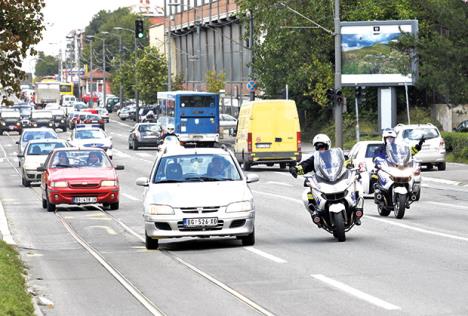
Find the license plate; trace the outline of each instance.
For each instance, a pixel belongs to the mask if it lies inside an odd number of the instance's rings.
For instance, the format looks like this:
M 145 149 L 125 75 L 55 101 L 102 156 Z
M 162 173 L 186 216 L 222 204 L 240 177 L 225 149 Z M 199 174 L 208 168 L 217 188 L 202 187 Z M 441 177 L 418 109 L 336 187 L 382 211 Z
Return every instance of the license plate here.
M 201 135 L 192 135 L 192 139 L 203 139 L 203 136 Z
M 257 143 L 256 146 L 258 148 L 270 148 L 271 144 L 267 143 Z
M 7 127 L 11 130 L 15 129 L 15 126 L 14 126 L 10 125 L 12 126 Z
M 144 139 L 154 139 L 157 137 L 155 136 L 143 136 Z
M 217 226 L 218 222 L 218 218 L 185 218 L 183 221 L 185 227 L 206 227 Z
M 97 199 L 97 197 L 74 197 L 73 200 L 74 203 L 79 203 L 77 204 L 84 203 L 96 203 Z

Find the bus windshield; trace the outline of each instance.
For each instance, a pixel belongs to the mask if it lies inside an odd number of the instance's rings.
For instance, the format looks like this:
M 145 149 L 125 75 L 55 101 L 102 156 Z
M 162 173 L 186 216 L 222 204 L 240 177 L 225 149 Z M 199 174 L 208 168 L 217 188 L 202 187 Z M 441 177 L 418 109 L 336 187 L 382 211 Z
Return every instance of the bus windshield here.
M 60 84 L 60 92 L 72 92 L 72 85 L 70 84 Z
M 182 95 L 184 96 L 180 96 L 180 104 L 182 108 L 211 108 L 215 107 L 215 97 L 213 96 L 197 95 Z

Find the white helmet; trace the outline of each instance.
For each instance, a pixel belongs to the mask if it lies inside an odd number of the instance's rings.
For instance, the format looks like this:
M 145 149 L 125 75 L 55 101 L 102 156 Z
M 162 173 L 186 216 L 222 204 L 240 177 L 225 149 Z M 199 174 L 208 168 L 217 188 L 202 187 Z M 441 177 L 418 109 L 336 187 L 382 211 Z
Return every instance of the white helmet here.
M 316 149 L 317 149 L 317 145 L 321 143 L 326 145 L 327 146 L 327 150 L 330 149 L 331 145 L 331 141 L 329 137 L 327 135 L 323 134 L 317 134 L 313 139 L 313 144 Z
M 167 132 L 172 133 L 173 133 L 175 129 L 174 124 L 168 124 L 166 130 L 167 128 Z
M 382 140 L 385 144 L 386 143 L 386 139 L 387 137 L 391 137 L 396 138 L 396 134 L 394 130 L 390 128 L 387 128 L 383 130 L 382 135 Z

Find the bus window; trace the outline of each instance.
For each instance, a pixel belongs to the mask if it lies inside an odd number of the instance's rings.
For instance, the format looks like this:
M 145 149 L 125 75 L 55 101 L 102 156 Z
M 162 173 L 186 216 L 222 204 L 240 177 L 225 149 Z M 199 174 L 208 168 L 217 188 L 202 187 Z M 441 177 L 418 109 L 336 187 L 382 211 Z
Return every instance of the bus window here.
M 72 84 L 60 84 L 60 92 L 63 93 L 72 93 L 73 91 L 73 89 Z
M 191 95 L 193 96 L 181 96 L 180 99 L 180 106 L 188 108 L 188 107 L 193 108 L 210 108 L 215 107 L 215 97 L 213 96 Z

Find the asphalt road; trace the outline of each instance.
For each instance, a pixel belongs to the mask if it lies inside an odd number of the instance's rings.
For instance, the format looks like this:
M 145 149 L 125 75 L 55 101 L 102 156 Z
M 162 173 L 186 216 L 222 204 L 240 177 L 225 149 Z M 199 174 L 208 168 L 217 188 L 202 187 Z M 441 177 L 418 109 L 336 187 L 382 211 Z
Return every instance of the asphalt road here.
M 106 130 L 113 136 L 115 164 L 124 164 L 126 169 L 119 172 L 121 187 L 121 205 L 118 211 L 103 212 L 99 207 L 77 207 L 59 208 L 56 214 L 41 209 L 40 187 L 23 188 L 16 169 L 16 135 L 0 137 L 0 197 L 13 237 L 28 268 L 29 283 L 37 297 L 50 299 L 50 306 L 40 306 L 44 315 L 273 315 L 468 315 L 468 307 L 468 209 L 468 169 L 467 165 L 449 164 L 445 172 L 423 172 L 424 183 L 421 200 L 413 205 L 402 220 L 379 217 L 372 200 L 366 200 L 362 226 L 353 228 L 347 235 L 346 243 L 338 243 L 326 232 L 315 227 L 300 200 L 303 189 L 302 180 L 292 178 L 287 172 L 272 168 L 254 167 L 251 172 L 259 174 L 260 182 L 252 184 L 256 208 L 256 243 L 254 247 L 243 247 L 233 238 L 164 240 L 160 242 L 160 250 L 151 251 L 145 250 L 141 198 L 142 188 L 135 185 L 135 178 L 149 175 L 155 156 L 155 150 L 129 151 L 126 143 L 131 122 L 111 121 Z

